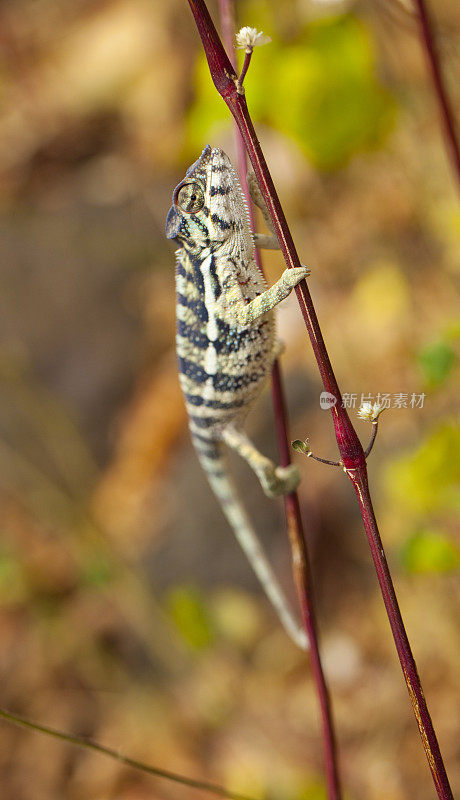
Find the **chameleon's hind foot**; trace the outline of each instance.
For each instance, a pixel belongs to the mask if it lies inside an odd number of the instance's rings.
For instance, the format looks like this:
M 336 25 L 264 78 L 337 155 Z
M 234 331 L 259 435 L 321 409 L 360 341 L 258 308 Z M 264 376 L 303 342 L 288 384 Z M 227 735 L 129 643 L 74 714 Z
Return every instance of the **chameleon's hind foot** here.
M 269 459 L 258 451 L 243 431 L 230 425 L 222 430 L 222 437 L 226 444 L 237 452 L 243 457 L 255 472 L 265 493 L 269 497 L 274 497 L 294 491 L 300 482 L 300 473 L 296 465 L 290 465 L 286 467 L 277 466 Z
M 300 473 L 296 465 L 290 465 L 286 467 L 277 466 L 272 470 L 266 472 L 260 477 L 260 481 L 265 494 L 269 497 L 275 497 L 293 492 L 298 487 L 301 478 Z

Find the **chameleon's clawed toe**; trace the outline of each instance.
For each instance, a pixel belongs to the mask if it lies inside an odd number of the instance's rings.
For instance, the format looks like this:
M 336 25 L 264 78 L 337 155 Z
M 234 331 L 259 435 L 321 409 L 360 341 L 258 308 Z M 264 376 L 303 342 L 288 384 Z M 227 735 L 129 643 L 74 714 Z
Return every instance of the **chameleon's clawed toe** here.
M 290 289 L 292 289 L 296 286 L 305 278 L 310 274 L 311 270 L 302 264 L 301 267 L 289 268 L 284 271 L 282 275 L 282 279 L 285 285 Z
M 275 471 L 277 477 L 283 488 L 281 493 L 286 494 L 296 490 L 300 482 L 301 477 L 300 471 L 296 465 L 292 464 L 286 467 L 277 467 Z

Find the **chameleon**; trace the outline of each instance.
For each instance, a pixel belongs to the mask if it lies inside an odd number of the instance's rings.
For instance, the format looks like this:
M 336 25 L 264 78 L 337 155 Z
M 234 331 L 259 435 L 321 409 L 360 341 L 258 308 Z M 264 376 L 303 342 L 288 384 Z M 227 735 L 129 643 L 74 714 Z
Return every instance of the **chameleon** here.
M 198 160 L 189 167 L 184 178 L 175 189 L 166 224 L 166 237 L 180 245 L 176 252 L 176 346 L 180 385 L 184 395 L 192 441 L 200 463 L 227 519 L 287 632 L 301 648 L 307 648 L 306 634 L 295 620 L 236 490 L 227 465 L 225 446 L 237 452 L 255 472 L 266 495 L 273 497 L 294 491 L 301 479 L 296 465 L 277 466 L 257 449 L 243 430 L 245 417 L 259 395 L 280 349 L 275 336 L 274 309 L 310 271 L 305 267 L 286 269 L 274 285 L 268 288 L 254 258 L 255 239 L 251 231 L 248 210 L 237 174 L 224 150 L 207 145 Z

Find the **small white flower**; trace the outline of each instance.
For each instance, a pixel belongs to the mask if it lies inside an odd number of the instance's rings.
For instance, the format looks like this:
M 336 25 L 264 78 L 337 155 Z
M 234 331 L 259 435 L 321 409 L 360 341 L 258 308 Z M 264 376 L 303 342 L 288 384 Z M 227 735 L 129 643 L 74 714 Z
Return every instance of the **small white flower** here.
M 270 43 L 272 39 L 268 36 L 263 34 L 263 31 L 258 32 L 256 28 L 245 26 L 236 34 L 237 49 L 244 49 L 248 52 L 252 52 L 252 48 Z
M 375 421 L 384 409 L 384 407 L 378 403 L 364 402 L 360 407 L 357 413 L 360 418 L 367 421 Z
M 364 402 L 360 407 L 357 413 L 358 417 L 364 420 L 369 421 L 373 419 L 372 403 L 368 402 Z

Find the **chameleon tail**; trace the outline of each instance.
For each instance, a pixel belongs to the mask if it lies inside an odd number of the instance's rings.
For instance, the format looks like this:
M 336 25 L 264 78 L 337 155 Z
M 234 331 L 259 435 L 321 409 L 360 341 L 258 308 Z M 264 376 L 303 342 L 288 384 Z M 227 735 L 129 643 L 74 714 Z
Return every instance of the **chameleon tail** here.
M 193 443 L 202 467 L 225 515 L 274 609 L 287 633 L 302 650 L 308 650 L 308 639 L 304 631 L 295 618 L 288 602 L 243 506 L 240 502 L 236 488 L 230 475 L 222 444 L 218 441 L 205 439 L 192 434 Z

